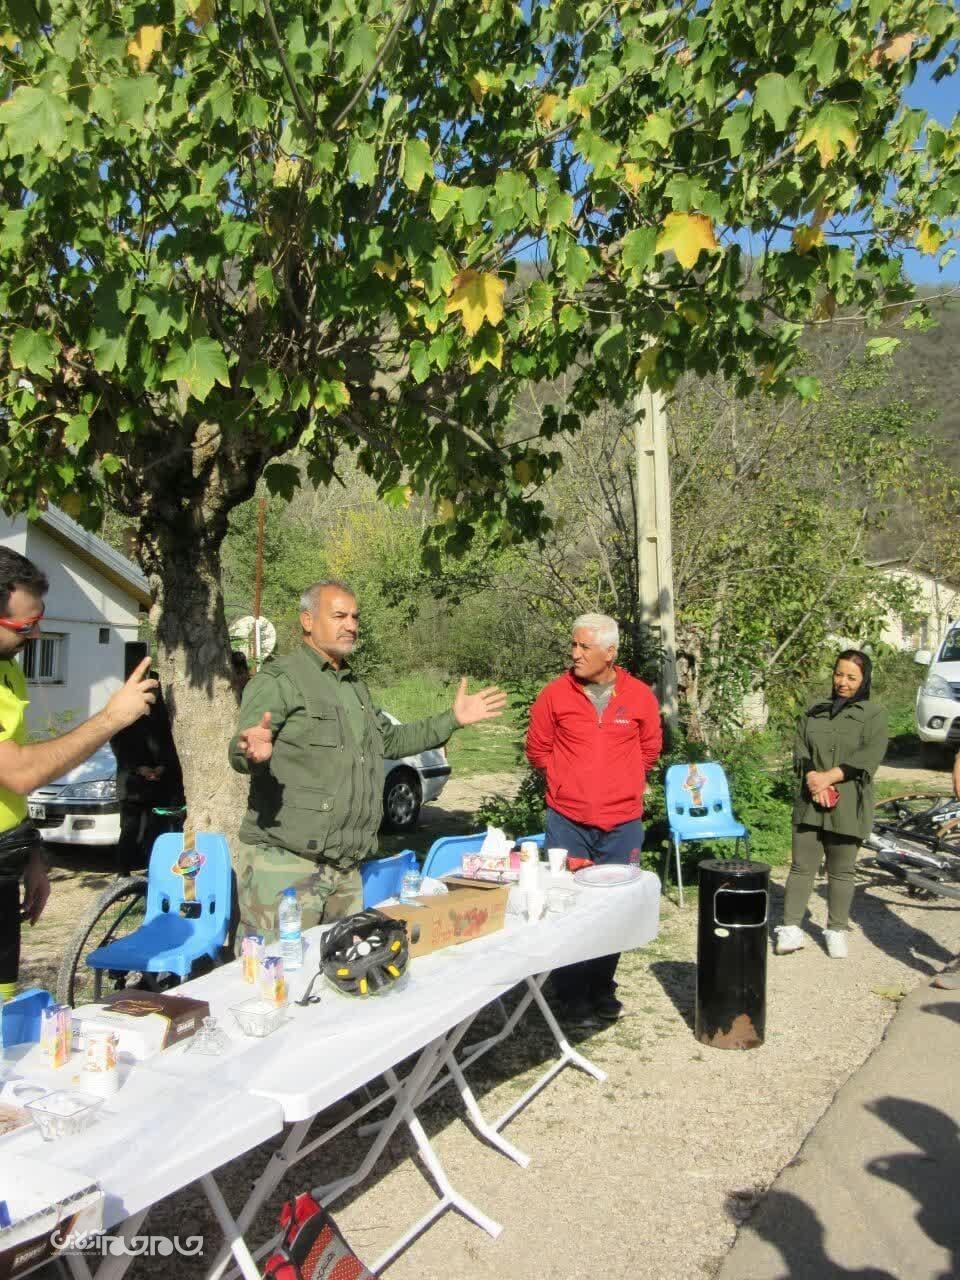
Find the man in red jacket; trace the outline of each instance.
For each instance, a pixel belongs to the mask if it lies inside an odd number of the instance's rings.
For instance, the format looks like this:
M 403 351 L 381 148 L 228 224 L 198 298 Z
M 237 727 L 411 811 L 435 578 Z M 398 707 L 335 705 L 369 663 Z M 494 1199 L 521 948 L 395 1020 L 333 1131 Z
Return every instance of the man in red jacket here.
M 638 862 L 644 836 L 642 817 L 646 777 L 662 750 L 662 734 L 659 705 L 650 688 L 615 664 L 619 641 L 618 625 L 612 617 L 592 613 L 579 616 L 572 628 L 571 669 L 546 686 L 533 704 L 526 744 L 529 763 L 546 774 L 546 847 L 566 849 L 570 856 L 588 858 L 598 864 Z M 569 1021 L 615 1020 L 622 1010 L 614 979 L 619 956 L 615 954 L 554 970 L 553 987 Z

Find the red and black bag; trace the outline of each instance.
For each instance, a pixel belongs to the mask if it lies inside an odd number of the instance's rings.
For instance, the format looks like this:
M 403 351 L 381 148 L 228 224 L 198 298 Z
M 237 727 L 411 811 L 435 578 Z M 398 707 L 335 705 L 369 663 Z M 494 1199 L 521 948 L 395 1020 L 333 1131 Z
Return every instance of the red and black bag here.
M 282 1240 L 267 1260 L 263 1275 L 268 1280 L 377 1280 L 348 1246 L 329 1214 L 307 1192 L 284 1204 L 280 1217 Z

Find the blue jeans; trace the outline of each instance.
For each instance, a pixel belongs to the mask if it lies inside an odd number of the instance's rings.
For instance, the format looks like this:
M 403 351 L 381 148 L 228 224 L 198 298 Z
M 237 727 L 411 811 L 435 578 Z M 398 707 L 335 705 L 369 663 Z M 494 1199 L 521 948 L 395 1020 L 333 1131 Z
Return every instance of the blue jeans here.
M 643 846 L 644 830 L 641 819 L 627 821 L 607 831 L 594 827 L 578 824 L 548 807 L 545 834 L 546 848 L 565 848 L 571 857 L 589 858 L 598 865 L 630 863 L 632 854 L 638 858 Z M 585 1002 L 590 1004 L 600 999 L 613 996 L 616 989 L 615 974 L 619 958 L 619 952 L 555 969 L 551 976 L 556 997 L 566 1004 Z

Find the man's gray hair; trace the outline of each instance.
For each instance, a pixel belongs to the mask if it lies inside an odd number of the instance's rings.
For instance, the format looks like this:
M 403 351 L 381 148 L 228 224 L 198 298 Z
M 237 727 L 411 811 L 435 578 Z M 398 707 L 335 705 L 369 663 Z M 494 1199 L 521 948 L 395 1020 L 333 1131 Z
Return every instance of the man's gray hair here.
M 352 587 L 342 580 L 330 578 L 315 582 L 305 589 L 300 598 L 300 611 L 312 614 L 315 610 L 320 592 L 326 588 L 334 588 L 345 593 L 356 599 L 356 594 Z
M 572 634 L 581 628 L 595 632 L 597 643 L 604 647 L 612 647 L 617 651 L 619 647 L 619 629 L 617 621 L 608 615 L 597 613 L 587 613 L 580 615 L 574 622 L 571 630 Z

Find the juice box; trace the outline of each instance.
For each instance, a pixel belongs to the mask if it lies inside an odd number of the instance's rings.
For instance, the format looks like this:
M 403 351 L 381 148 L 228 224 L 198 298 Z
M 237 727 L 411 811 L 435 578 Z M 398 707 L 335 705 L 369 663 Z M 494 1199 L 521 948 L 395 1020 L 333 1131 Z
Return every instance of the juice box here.
M 242 975 L 245 982 L 257 985 L 264 956 L 264 939 L 262 935 L 248 935 L 242 941 Z
M 262 960 L 258 987 L 261 998 L 275 1005 L 282 1005 L 286 1003 L 286 985 L 284 975 L 283 958 L 276 956 L 268 956 Z
M 41 1022 L 40 1037 L 41 1051 L 50 1066 L 57 1068 L 64 1066 L 70 1059 L 72 1043 L 72 1009 L 67 1005 L 52 1005 L 41 1011 Z

